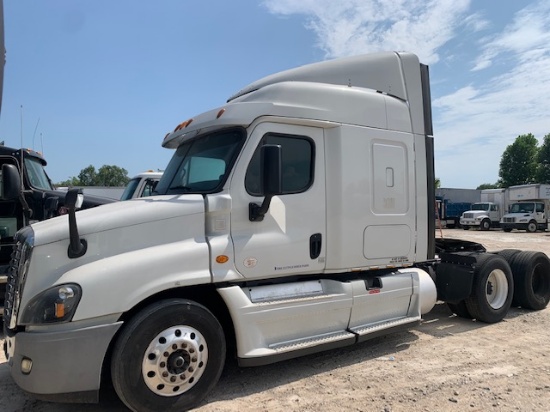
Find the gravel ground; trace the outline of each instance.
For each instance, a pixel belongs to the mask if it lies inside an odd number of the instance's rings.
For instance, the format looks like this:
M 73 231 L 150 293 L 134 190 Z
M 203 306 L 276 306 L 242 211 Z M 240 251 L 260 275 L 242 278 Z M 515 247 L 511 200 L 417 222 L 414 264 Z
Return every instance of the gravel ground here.
M 438 304 L 425 318 L 421 325 L 408 331 L 390 335 L 347 348 L 335 350 L 263 367 L 239 369 L 234 362 L 229 362 L 216 388 L 196 411 L 205 412 L 222 411 L 233 412 L 256 411 L 382 411 L 550 411 L 550 356 L 546 348 L 550 338 L 550 309 L 534 312 L 513 307 L 503 322 L 491 325 L 455 317 L 444 304 Z M 119 402 L 109 397 L 97 405 L 70 405 L 49 403 L 36 400 L 21 391 L 12 380 L 2 352 L 0 356 L 0 411 L 68 412 L 77 410 L 90 412 L 126 410 Z M 486 232 L 444 229 L 436 234 L 448 238 L 459 238 L 481 242 L 490 251 L 511 248 L 542 251 L 550 256 L 550 232 L 536 233 L 490 231 Z M 4 339 L 0 334 L 0 345 Z

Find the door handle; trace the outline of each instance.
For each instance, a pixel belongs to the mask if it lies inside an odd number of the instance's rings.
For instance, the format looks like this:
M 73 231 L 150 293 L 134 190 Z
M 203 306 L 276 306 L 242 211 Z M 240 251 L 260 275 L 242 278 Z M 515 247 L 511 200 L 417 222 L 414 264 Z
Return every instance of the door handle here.
M 319 232 L 310 236 L 310 258 L 313 259 L 317 259 L 319 256 L 321 252 L 322 244 L 322 236 Z

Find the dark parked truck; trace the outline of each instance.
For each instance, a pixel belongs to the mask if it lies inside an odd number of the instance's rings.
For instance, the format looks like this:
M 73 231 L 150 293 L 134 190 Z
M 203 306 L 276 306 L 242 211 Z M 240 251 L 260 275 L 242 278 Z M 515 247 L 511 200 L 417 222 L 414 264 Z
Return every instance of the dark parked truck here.
M 435 187 L 430 94 L 428 69 L 411 53 L 378 53 L 318 63 L 275 74 L 249 85 L 220 107 L 184 121 L 163 139 L 163 146 L 176 150 L 152 196 L 124 201 L 74 213 L 77 194 L 69 190 L 67 205 L 70 214 L 27 226 L 16 234 L 16 247 L 10 266 L 4 321 L 5 349 L 11 375 L 20 388 L 49 400 L 97 402 L 101 386 L 110 380 L 122 401 L 133 411 L 182 411 L 198 405 L 218 381 L 227 356 L 236 356 L 241 366 L 255 366 L 349 345 L 416 325 L 438 300 L 447 302 L 458 315 L 492 323 L 504 319 L 512 303 L 533 309 L 545 308 L 550 298 L 550 260 L 543 253 L 508 250 L 489 254 L 480 244 L 435 238 Z
M 46 161 L 40 153 L 29 149 L 16 149 L 0 145 L 0 179 L 1 183 L 0 204 L 0 314 L 3 314 L 4 299 L 7 276 L 6 272 L 15 242 L 14 237 L 18 230 L 27 225 L 66 213 L 66 209 L 64 204 L 66 192 L 55 190 L 45 170 Z M 85 199 L 82 208 L 87 208 L 115 201 L 113 200 L 90 196 Z

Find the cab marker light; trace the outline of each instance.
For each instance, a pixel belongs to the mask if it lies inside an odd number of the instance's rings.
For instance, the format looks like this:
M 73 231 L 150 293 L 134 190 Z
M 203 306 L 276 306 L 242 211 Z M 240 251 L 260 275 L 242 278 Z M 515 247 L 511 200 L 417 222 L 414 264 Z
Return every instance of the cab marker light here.
M 220 264 L 227 263 L 229 261 L 229 257 L 225 255 L 220 255 L 216 257 L 216 262 Z

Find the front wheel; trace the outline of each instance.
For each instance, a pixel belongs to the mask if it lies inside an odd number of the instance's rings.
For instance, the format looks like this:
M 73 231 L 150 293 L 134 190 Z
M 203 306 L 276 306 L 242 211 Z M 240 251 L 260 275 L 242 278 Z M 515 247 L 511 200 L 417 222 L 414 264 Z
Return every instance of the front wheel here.
M 489 219 L 485 219 L 481 222 L 480 227 L 480 229 L 483 231 L 488 231 L 490 229 L 491 225 L 491 221 Z
M 474 282 L 471 295 L 466 300 L 466 306 L 470 315 L 476 319 L 488 323 L 495 323 L 501 321 L 506 315 L 511 305 L 514 291 L 514 283 L 510 266 L 504 257 L 494 254 L 487 253 L 478 255 L 474 271 Z
M 537 230 L 537 223 L 534 221 L 530 221 L 527 226 L 527 232 L 532 233 L 536 232 Z
M 133 411 L 180 411 L 187 410 L 197 405 L 216 384 L 220 376 L 225 362 L 226 346 L 223 330 L 219 322 L 207 308 L 195 302 L 181 299 L 172 299 L 158 302 L 144 309 L 128 322 L 123 329 L 114 346 L 111 367 L 113 385 L 120 399 Z

